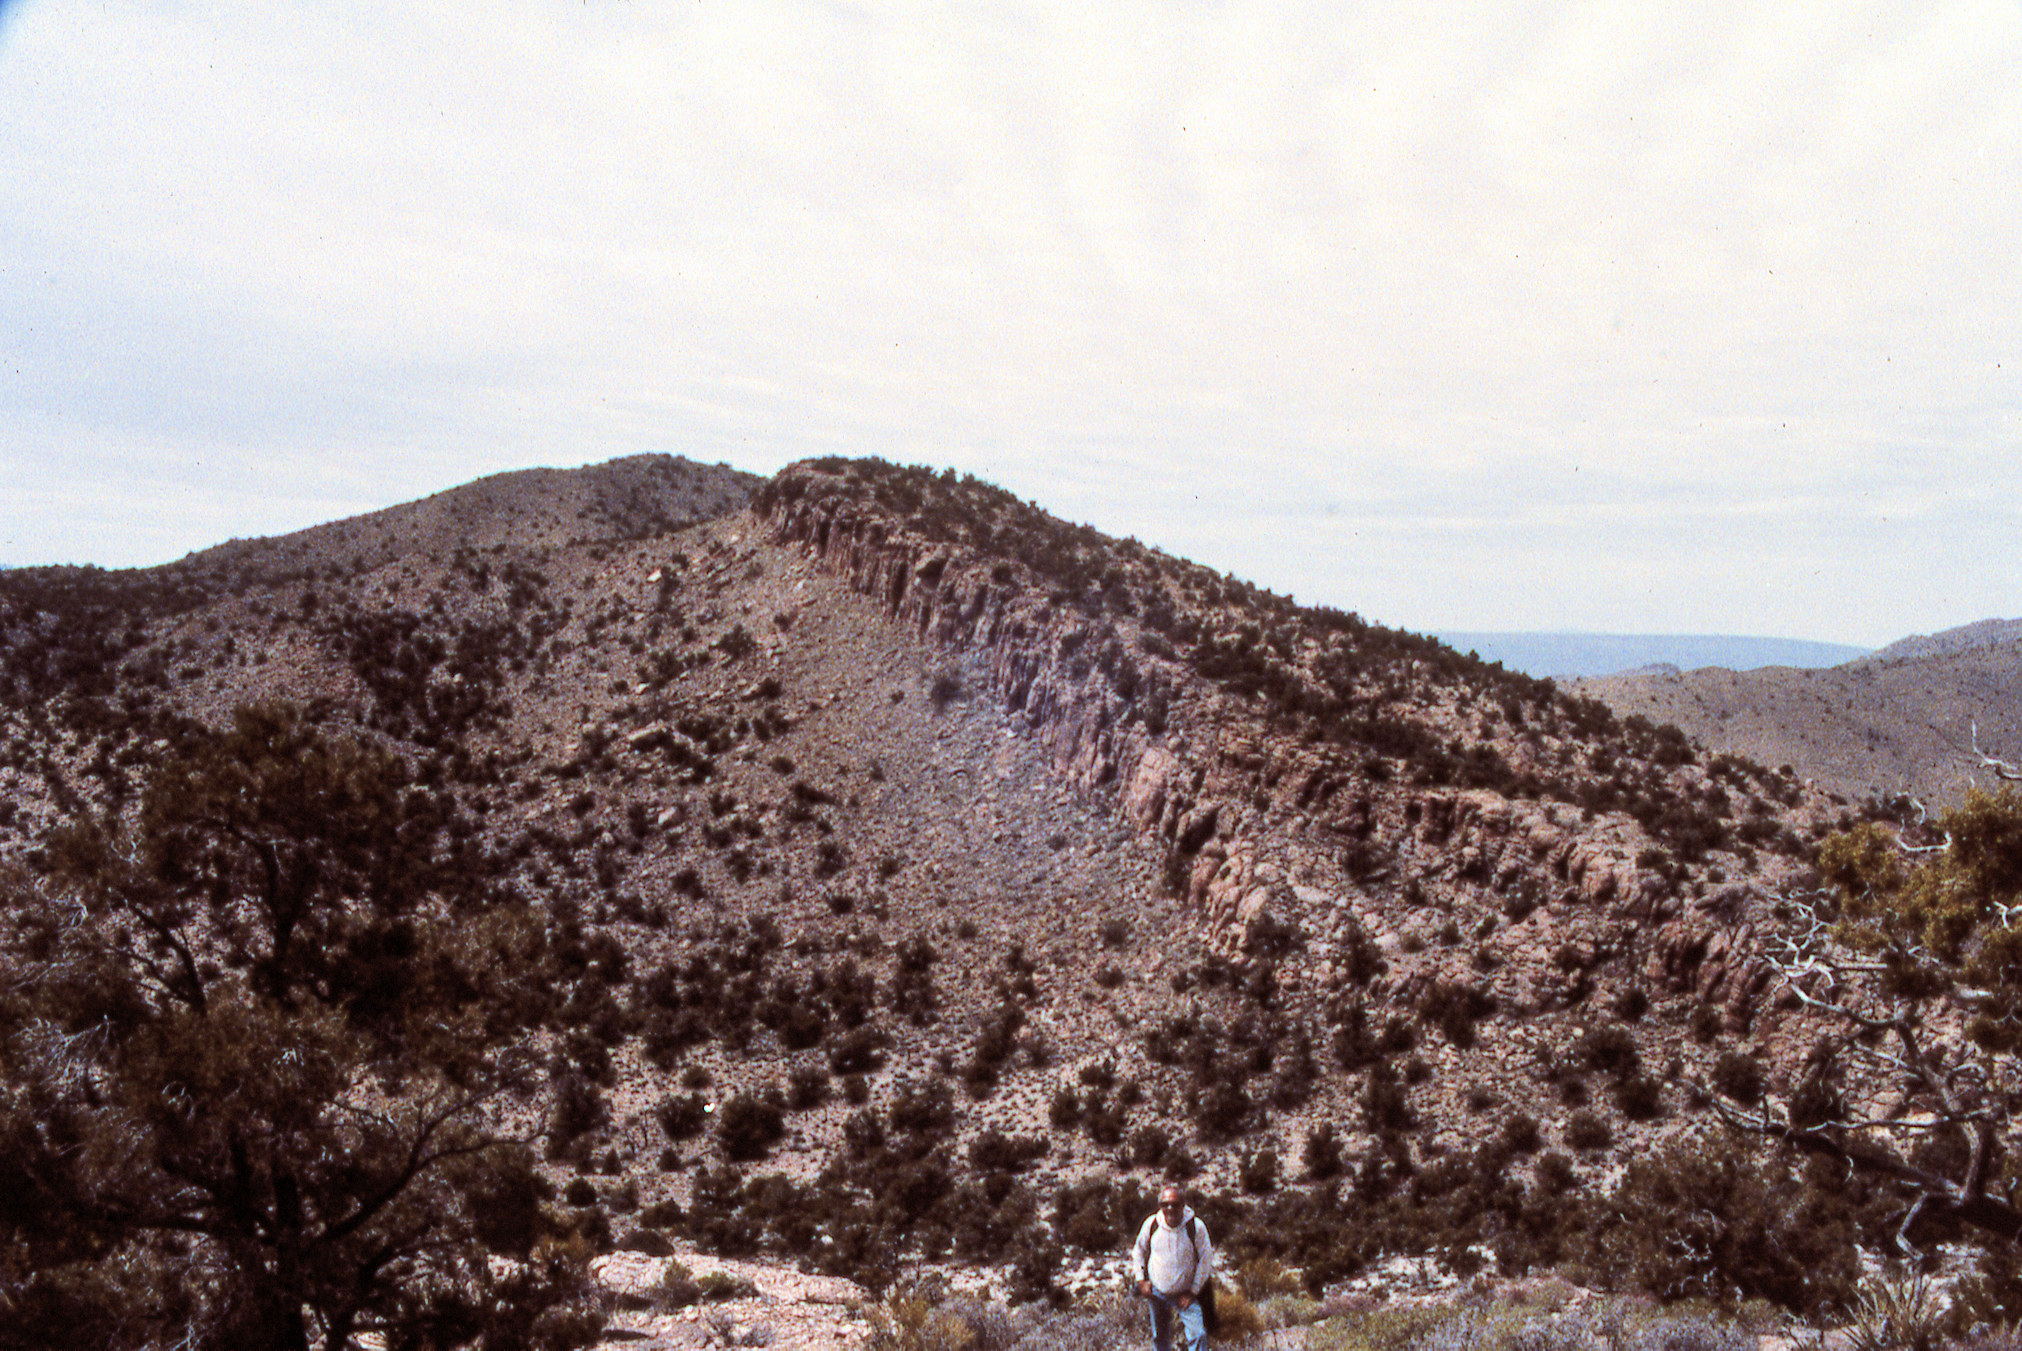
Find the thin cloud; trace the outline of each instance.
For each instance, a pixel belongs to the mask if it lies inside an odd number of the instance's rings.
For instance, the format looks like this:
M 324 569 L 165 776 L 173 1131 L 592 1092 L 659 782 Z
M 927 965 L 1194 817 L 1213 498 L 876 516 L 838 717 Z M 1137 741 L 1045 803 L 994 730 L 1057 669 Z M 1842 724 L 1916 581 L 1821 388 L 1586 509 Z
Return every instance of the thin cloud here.
M 661 449 L 768 470 L 801 453 L 864 453 L 957 465 L 1057 509 L 1301 594 L 1416 627 L 1754 631 L 1869 642 L 2015 609 L 1965 551 L 2015 473 L 2019 401 L 2008 334 L 2022 302 L 2022 20 L 2009 5 L 1276 6 L 561 5 L 158 6 L 35 0 L 0 11 L 1 455 L 24 489 L 0 524 L 11 562 L 75 555 L 139 563 L 215 542 L 217 511 L 166 527 L 140 503 L 279 477 L 304 487 L 227 534 L 404 499 L 498 469 Z M 1839 552 L 1859 542 L 1927 580 L 1884 599 L 1843 604 Z M 1891 502 L 1885 540 L 1846 533 Z M 1451 575 L 1508 578 L 1521 557 L 1523 585 L 1451 585 Z M 1754 584 L 1767 557 L 1795 579 L 1783 590 Z

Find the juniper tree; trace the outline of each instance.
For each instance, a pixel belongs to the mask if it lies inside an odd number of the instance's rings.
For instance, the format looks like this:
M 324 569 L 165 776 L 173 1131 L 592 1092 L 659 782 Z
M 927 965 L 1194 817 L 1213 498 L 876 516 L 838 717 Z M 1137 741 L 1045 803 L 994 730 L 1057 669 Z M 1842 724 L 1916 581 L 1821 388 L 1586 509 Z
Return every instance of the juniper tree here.
M 1786 995 L 1824 1018 L 1829 1028 L 1787 1093 L 1764 1093 L 1761 1075 L 1715 1074 L 1716 1103 L 1729 1121 L 1899 1188 L 1907 1200 L 1896 1237 L 1906 1247 L 1913 1224 L 1925 1217 L 2011 1241 L 2022 1237 L 2022 1213 L 2012 1152 L 2022 1089 L 2015 1053 L 2022 1048 L 2022 796 L 2006 787 L 1997 794 L 1977 792 L 1935 821 L 1891 830 L 1869 823 L 1827 839 L 1817 855 L 1822 887 L 1782 901 L 1787 928 L 1770 951 Z M 2015 775 L 2011 765 L 1987 761 L 2003 779 Z
M 136 808 L 123 818 L 77 820 L 50 841 L 48 875 L 8 874 L 0 889 L 0 1346 L 344 1348 L 377 1331 L 389 1346 L 574 1346 L 595 1335 L 581 1303 L 581 1255 L 547 1237 L 529 1151 L 493 1128 L 498 1097 L 522 1082 L 524 1032 L 549 1014 L 551 969 L 544 923 L 506 894 L 463 817 L 390 752 L 326 733 L 293 707 L 243 709 L 228 732 L 197 736 L 158 767 Z

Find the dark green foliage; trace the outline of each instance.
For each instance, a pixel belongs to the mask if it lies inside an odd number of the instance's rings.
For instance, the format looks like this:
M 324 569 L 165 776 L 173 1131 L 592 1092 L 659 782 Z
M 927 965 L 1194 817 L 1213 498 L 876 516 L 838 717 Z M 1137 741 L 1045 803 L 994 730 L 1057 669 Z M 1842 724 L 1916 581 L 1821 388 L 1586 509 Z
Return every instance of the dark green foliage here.
M 707 1105 L 699 1093 L 691 1092 L 684 1095 L 664 1097 L 655 1109 L 655 1115 L 667 1137 L 675 1142 L 699 1136 L 707 1121 Z
M 1583 1109 L 1573 1112 L 1568 1120 L 1564 1135 L 1565 1141 L 1570 1147 L 1586 1152 L 1593 1152 L 1608 1148 L 1614 1142 L 1614 1133 L 1606 1120 L 1590 1110 Z
M 765 1157 L 785 1133 L 783 1106 L 776 1093 L 760 1094 L 740 1093 L 729 1098 L 718 1107 L 716 1131 L 718 1143 L 726 1158 L 736 1161 L 751 1161 Z
M 1339 1175 L 1342 1168 L 1342 1151 L 1333 1122 L 1323 1122 L 1308 1132 L 1301 1159 L 1307 1175 L 1313 1181 L 1325 1182 Z
M 991 1127 L 971 1142 L 969 1150 L 970 1166 L 980 1172 L 1019 1172 L 1048 1152 L 1049 1144 L 1042 1138 L 1020 1136 L 1008 1137 Z
M 1736 1051 L 1725 1051 L 1716 1060 L 1711 1076 L 1711 1086 L 1719 1093 L 1745 1106 L 1753 1106 L 1761 1101 L 1766 1082 L 1761 1063 L 1752 1055 Z
M 1475 1042 L 1475 1024 L 1495 1011 L 1495 1000 L 1475 986 L 1440 982 L 1430 987 L 1420 1001 L 1419 1014 L 1422 1020 L 1438 1027 L 1451 1044 L 1461 1049 L 1471 1048 Z
M 1614 1095 L 1617 1108 L 1630 1121 L 1649 1121 L 1662 1113 L 1661 1090 L 1655 1080 L 1644 1074 L 1634 1074 L 1617 1081 Z
M 1859 1272 L 1857 1249 L 1865 1224 L 1835 1169 L 1823 1161 L 1795 1172 L 1788 1156 L 1760 1157 L 1743 1152 L 1740 1141 L 1717 1135 L 1677 1141 L 1644 1158 L 1632 1158 L 1594 1239 L 1595 1260 L 1617 1280 L 1669 1300 L 1696 1296 L 1729 1305 L 1741 1299 L 1764 1298 L 1807 1315 L 1830 1309 L 1847 1301 Z
M 1579 1039 L 1573 1050 L 1574 1059 L 1586 1068 L 1607 1073 L 1619 1079 L 1634 1075 L 1640 1064 L 1640 1057 L 1633 1035 L 1621 1025 L 1603 1025 L 1589 1028 Z
M 373 1326 L 446 1345 L 577 1344 L 595 1339 L 580 1267 L 542 1257 L 510 1276 L 488 1256 L 531 1253 L 543 1233 L 537 1180 L 525 1148 L 485 1128 L 483 1101 L 517 1076 L 519 1035 L 551 1017 L 559 979 L 543 927 L 509 899 L 457 813 L 394 756 L 324 734 L 292 708 L 244 710 L 229 733 L 198 735 L 163 763 L 129 818 L 78 822 L 53 848 L 68 908 L 12 884 L 0 1016 L 7 1079 L 0 1100 L 0 1275 L 16 1304 L 0 1344 L 123 1346 L 196 1336 L 207 1346 L 304 1347 L 312 1316 L 336 1345 Z M 41 917 L 67 913 L 72 921 L 52 931 Z

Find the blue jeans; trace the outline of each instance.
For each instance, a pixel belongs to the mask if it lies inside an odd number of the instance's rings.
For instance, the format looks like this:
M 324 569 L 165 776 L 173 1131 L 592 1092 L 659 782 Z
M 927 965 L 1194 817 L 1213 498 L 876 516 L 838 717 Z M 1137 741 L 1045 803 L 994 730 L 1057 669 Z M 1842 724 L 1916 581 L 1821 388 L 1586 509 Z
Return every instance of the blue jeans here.
M 1178 1308 L 1172 1297 L 1154 1292 L 1150 1299 L 1154 1351 L 1174 1351 L 1172 1336 L 1172 1325 L 1176 1315 L 1182 1327 L 1184 1345 L 1194 1351 L 1201 1351 L 1206 1346 L 1203 1314 L 1197 1299 L 1183 1309 Z

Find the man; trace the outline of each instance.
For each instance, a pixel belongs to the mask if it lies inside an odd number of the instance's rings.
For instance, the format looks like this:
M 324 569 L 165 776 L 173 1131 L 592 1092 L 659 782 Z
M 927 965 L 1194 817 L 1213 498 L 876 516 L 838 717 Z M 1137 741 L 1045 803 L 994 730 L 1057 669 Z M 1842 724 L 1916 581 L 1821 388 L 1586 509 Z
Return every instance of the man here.
M 1205 1327 L 1199 1297 L 1213 1270 L 1214 1254 L 1205 1225 L 1195 1217 L 1179 1186 L 1168 1186 L 1160 1195 L 1158 1212 L 1146 1220 L 1137 1237 L 1133 1254 L 1133 1271 L 1138 1279 L 1138 1293 L 1150 1302 L 1154 1351 L 1173 1351 L 1172 1328 L 1175 1318 L 1182 1325 L 1184 1346 L 1198 1351 L 1205 1346 Z

